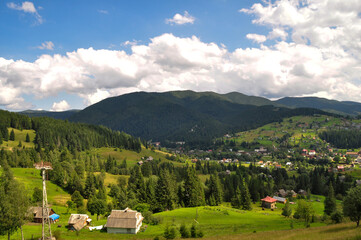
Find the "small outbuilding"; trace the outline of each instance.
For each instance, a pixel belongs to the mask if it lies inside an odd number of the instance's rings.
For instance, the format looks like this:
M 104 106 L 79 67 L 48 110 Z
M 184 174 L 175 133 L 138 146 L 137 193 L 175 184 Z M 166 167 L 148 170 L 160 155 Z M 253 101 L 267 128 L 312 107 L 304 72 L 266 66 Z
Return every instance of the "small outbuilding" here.
M 78 231 L 85 227 L 86 226 L 92 221 L 87 214 L 71 214 L 69 218 L 68 225 L 69 230 L 73 230 Z
M 127 208 L 123 210 L 112 210 L 111 214 L 108 217 L 106 225 L 107 231 L 109 233 L 115 233 L 132 234 L 136 234 L 139 230 L 142 225 L 143 217 L 141 213 Z
M 38 223 L 42 223 L 43 218 L 42 207 L 31 207 L 29 211 L 30 211 L 30 214 L 32 214 L 33 220 L 33 222 Z M 54 210 L 50 208 L 48 208 L 48 210 L 49 216 L 46 217 L 48 217 L 53 215 L 54 214 L 55 214 Z M 58 216 L 57 220 L 59 218 Z
M 277 200 L 271 197 L 267 196 L 266 198 L 261 199 L 262 203 L 262 207 L 273 209 L 276 208 L 276 204 Z
M 274 197 L 272 198 L 277 200 L 277 202 L 285 204 L 287 202 L 286 198 L 276 196 L 272 196 Z

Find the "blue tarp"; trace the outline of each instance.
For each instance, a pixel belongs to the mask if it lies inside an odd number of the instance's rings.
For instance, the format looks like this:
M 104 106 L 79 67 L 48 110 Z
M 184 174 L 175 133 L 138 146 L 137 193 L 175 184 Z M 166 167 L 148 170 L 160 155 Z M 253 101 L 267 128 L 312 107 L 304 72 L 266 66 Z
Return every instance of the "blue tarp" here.
M 51 218 L 53 222 L 54 221 L 60 218 L 61 217 L 57 214 L 53 214 L 49 216 L 50 220 Z

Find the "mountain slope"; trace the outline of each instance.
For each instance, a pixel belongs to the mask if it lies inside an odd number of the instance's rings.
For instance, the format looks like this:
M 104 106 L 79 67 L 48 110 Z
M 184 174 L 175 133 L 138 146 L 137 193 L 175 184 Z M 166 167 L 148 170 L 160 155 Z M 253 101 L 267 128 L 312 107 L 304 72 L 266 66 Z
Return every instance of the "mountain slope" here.
M 343 101 L 329 100 L 324 98 L 312 97 L 286 97 L 273 102 L 289 107 L 296 108 L 303 107 L 314 108 L 329 112 L 346 115 L 357 115 L 361 114 L 361 103 L 348 101 Z
M 242 102 L 242 100 L 238 99 L 236 94 L 225 95 L 208 92 L 198 93 L 190 91 L 175 91 L 177 92 L 154 93 L 138 92 L 119 96 L 106 99 L 83 110 L 69 117 L 71 121 L 83 122 L 107 126 L 115 130 L 120 130 L 148 140 L 168 141 L 210 141 L 213 137 L 218 137 L 228 132 L 234 132 L 252 128 L 287 117 L 302 114 L 307 114 L 321 113 L 321 111 L 310 109 L 291 109 L 272 106 L 270 105 L 260 106 L 239 104 L 232 101 Z

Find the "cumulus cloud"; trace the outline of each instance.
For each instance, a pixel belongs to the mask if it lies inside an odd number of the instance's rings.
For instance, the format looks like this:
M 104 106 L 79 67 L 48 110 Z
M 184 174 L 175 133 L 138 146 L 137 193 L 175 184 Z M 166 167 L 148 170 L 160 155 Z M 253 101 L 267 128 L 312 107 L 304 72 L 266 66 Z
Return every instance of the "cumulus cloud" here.
M 68 101 L 63 100 L 59 102 L 57 103 L 58 102 L 54 102 L 52 106 L 51 111 L 65 111 L 70 109 L 70 105 L 66 102 Z
M 315 0 L 305 2 L 281 0 L 274 3 L 255 4 L 249 9 L 242 10 L 242 13 L 252 13 L 254 23 L 264 25 L 270 29 L 268 36 L 258 35 L 268 39 L 278 39 L 274 43 L 253 48 L 239 48 L 231 51 L 221 44 L 203 42 L 195 36 L 183 38 L 168 33 L 152 38 L 148 44 L 130 43 L 130 52 L 89 48 L 81 49 L 61 55 L 42 55 L 33 62 L 8 60 L 0 57 L 0 105 L 11 108 L 13 103 L 24 104 L 23 94 L 31 94 L 38 98 L 43 98 L 56 95 L 60 92 L 75 94 L 83 98 L 87 106 L 108 97 L 136 91 L 162 91 L 191 89 L 197 91 L 214 91 L 222 93 L 237 91 L 247 94 L 276 98 L 287 96 L 319 96 L 342 100 L 361 101 L 361 81 L 360 77 L 361 55 L 361 22 L 356 16 L 360 10 L 358 1 L 354 1 L 353 8 L 336 0 L 326 2 Z M 329 16 L 330 9 L 334 11 L 343 18 Z M 286 20 L 281 21 L 280 15 Z
M 128 47 L 129 46 L 133 46 L 137 45 L 140 41 L 132 39 L 134 40 L 130 41 L 128 40 L 120 44 L 122 46 Z
M 28 1 L 25 1 L 20 4 L 16 4 L 12 2 L 7 3 L 7 7 L 11 9 L 12 9 L 25 12 L 25 13 L 29 13 L 34 15 L 36 19 L 39 24 L 43 23 L 43 20 L 39 13 L 37 11 L 33 3 Z
M 265 42 L 267 40 L 266 36 L 257 34 L 248 34 L 245 36 L 249 39 L 255 41 L 253 42 L 261 43 Z
M 52 41 L 45 41 L 45 42 L 41 44 L 41 46 L 36 47 L 39 49 L 45 50 L 44 49 L 48 50 L 52 50 L 54 49 L 54 45 Z
M 166 23 L 172 25 L 174 24 L 179 25 L 187 24 L 188 23 L 193 24 L 195 20 L 196 19 L 192 16 L 186 11 L 185 10 L 184 15 L 182 15 L 178 13 L 173 16 L 173 18 L 167 19 L 166 18 Z

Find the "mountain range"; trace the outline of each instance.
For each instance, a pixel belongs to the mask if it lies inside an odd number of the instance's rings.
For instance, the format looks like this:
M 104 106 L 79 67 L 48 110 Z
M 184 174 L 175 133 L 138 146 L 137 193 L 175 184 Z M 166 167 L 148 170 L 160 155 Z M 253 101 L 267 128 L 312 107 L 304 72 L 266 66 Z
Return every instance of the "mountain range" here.
M 313 97 L 295 98 L 287 97 L 274 101 L 261 97 L 249 96 L 236 92 L 221 94 L 210 92 L 176 91 L 157 93 L 137 92 L 109 98 L 103 100 L 82 110 L 73 110 L 64 112 L 26 111 L 21 113 L 31 116 L 47 116 L 71 121 L 102 125 L 148 140 L 168 142 L 176 141 L 199 142 L 210 141 L 214 138 L 229 133 L 242 131 L 261 126 L 270 122 L 279 121 L 286 117 L 298 115 L 327 114 L 358 115 L 361 111 L 361 104 L 356 102 L 343 102 Z

